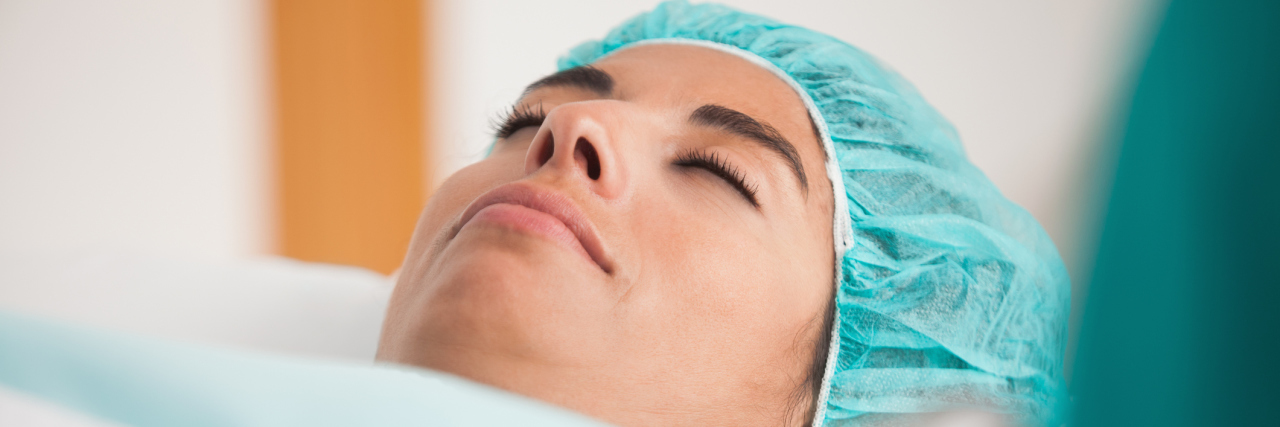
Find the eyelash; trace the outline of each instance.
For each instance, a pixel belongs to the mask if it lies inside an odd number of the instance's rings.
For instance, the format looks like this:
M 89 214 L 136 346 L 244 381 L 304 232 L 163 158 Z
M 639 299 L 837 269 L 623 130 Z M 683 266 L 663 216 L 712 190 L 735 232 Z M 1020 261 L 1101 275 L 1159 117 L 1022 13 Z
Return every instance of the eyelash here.
M 746 180 L 745 175 L 739 169 L 728 163 L 726 159 L 715 153 L 709 153 L 704 151 L 691 149 L 684 152 L 678 156 L 674 162 L 676 166 L 701 168 L 715 175 L 724 180 L 732 186 L 756 208 L 760 207 L 757 196 L 757 189 Z
M 541 103 L 534 106 L 527 105 L 521 106 L 512 106 L 506 113 L 499 116 L 493 122 L 493 131 L 495 136 L 499 139 L 506 139 L 516 132 L 527 127 L 540 127 L 547 117 Z
M 699 150 L 692 149 L 682 152 L 673 162 L 676 166 L 699 168 L 703 169 L 722 179 L 732 186 L 755 207 L 759 207 L 756 187 L 748 182 L 743 173 L 718 154 Z M 540 127 L 547 117 L 540 103 L 535 106 L 528 105 L 511 107 L 509 111 L 493 121 L 494 135 L 500 139 L 506 139 L 516 132 L 527 127 Z

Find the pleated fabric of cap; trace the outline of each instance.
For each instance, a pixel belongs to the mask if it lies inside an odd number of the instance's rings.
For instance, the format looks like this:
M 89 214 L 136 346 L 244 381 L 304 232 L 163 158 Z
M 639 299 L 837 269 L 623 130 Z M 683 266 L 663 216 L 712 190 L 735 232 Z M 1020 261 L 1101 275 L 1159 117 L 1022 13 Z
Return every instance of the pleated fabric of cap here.
M 835 194 L 836 324 L 814 425 L 838 426 L 874 424 L 906 415 L 961 409 L 976 409 L 1010 414 L 1018 424 L 1056 425 L 1065 399 L 1063 368 L 1070 286 L 1066 270 L 1051 240 L 1030 213 L 1010 201 L 968 160 L 956 131 L 907 81 L 865 52 L 830 36 L 719 5 L 670 1 L 621 24 L 601 39 L 580 44 L 557 62 L 560 70 L 586 65 L 627 47 L 659 43 L 694 44 L 728 52 L 765 67 L 792 86 L 805 102 L 828 156 L 827 172 Z

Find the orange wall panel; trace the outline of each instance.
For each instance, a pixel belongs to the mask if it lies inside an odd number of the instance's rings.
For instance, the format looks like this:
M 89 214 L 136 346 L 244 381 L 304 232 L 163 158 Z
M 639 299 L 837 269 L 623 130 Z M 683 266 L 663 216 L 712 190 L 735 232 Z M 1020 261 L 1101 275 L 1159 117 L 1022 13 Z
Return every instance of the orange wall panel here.
M 418 215 L 425 202 L 424 109 L 424 76 L 423 3 L 412 0 L 271 0 L 274 101 L 277 241 L 278 253 L 303 260 L 358 265 L 388 274 L 400 265 Z

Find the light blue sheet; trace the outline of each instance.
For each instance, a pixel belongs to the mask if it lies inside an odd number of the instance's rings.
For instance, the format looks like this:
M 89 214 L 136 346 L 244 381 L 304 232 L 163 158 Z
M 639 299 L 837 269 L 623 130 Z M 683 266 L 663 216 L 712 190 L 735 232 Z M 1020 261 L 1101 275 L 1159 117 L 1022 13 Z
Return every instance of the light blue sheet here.
M 447 426 L 592 426 L 603 425 L 584 416 L 446 374 L 406 367 L 321 361 L 163 341 L 111 332 L 96 331 L 0 312 L 0 385 L 104 419 L 135 426 L 343 426 L 418 425 Z

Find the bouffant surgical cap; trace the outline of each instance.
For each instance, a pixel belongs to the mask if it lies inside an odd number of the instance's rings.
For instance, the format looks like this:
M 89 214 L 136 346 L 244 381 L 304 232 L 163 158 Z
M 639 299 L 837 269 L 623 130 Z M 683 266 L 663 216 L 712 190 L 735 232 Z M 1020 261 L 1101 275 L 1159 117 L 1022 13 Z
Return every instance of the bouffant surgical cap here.
M 1070 287 L 1066 271 L 1052 242 L 1030 214 L 1004 197 L 967 158 L 955 129 L 906 81 L 867 53 L 829 36 L 715 4 L 664 3 L 620 25 L 601 40 L 583 43 L 558 61 L 560 70 L 588 64 L 622 49 L 640 45 L 669 43 L 699 45 L 733 54 L 770 70 L 796 90 L 806 105 L 823 144 L 836 207 L 833 222 L 836 259 L 836 320 L 814 425 L 863 425 L 895 416 L 970 408 L 1009 414 L 1019 423 L 1051 424 L 1064 400 L 1063 361 Z

